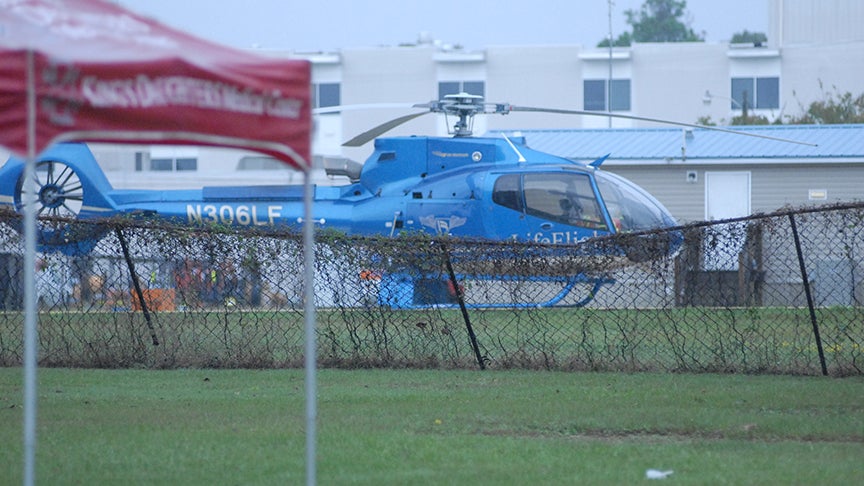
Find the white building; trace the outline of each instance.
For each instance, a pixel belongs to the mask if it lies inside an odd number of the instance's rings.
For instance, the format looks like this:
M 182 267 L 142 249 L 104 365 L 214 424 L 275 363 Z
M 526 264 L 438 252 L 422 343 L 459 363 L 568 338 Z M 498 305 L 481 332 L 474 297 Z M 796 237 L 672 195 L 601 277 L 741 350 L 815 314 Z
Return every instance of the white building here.
M 479 51 L 456 50 L 422 37 L 414 44 L 389 47 L 348 48 L 332 53 L 264 52 L 264 54 L 305 58 L 313 63 L 313 93 L 316 106 L 385 104 L 391 106 L 318 115 L 313 149 L 316 155 L 363 160 L 372 151 L 371 143 L 356 149 L 341 148 L 342 142 L 382 122 L 411 112 L 407 105 L 441 98 L 445 94 L 463 91 L 484 96 L 487 101 L 550 108 L 605 111 L 693 123 L 706 119 L 722 125 L 741 113 L 745 103 L 751 113 L 775 120 L 798 115 L 813 101 L 824 100 L 830 93 L 864 93 L 864 2 L 856 0 L 774 0 L 769 4 L 771 24 L 765 45 L 734 45 L 719 43 L 648 43 L 610 50 L 574 45 L 489 46 Z M 274 170 L 282 167 L 277 163 L 254 154 L 205 148 L 97 146 L 93 149 L 115 187 L 187 187 L 199 185 L 274 183 Z M 660 127 L 655 123 L 602 117 L 512 113 L 506 116 L 493 115 L 475 120 L 475 135 L 489 130 Z M 446 135 L 447 129 L 442 115 L 429 115 L 410 122 L 391 131 L 387 135 L 430 134 Z M 275 178 L 286 183 L 299 182 L 301 175 L 286 169 Z

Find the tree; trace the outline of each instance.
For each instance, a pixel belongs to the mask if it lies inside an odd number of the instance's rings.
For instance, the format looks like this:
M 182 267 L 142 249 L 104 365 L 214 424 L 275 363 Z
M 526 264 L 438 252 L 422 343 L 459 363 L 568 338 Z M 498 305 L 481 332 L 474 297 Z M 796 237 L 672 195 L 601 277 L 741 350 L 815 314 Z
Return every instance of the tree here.
M 767 37 L 764 33 L 758 32 L 750 32 L 746 29 L 742 31 L 735 33 L 731 39 L 730 43 L 744 43 L 756 45 L 761 45 L 767 41 Z
M 704 41 L 704 36 L 697 35 L 689 25 L 680 19 L 685 15 L 686 0 L 645 0 L 639 11 L 629 9 L 624 12 L 628 23 L 632 29 L 632 34 L 628 32 L 623 33 L 613 42 L 613 46 L 628 46 L 633 42 L 685 42 Z M 608 47 L 609 43 L 607 38 L 599 43 L 597 47 Z
M 787 124 L 831 124 L 864 123 L 864 93 L 854 96 L 851 92 L 839 93 L 835 86 L 833 93 L 823 94 L 826 98 L 824 100 L 812 102 L 801 116 L 787 118 Z
M 745 125 L 767 125 L 771 124 L 770 120 L 766 117 L 762 115 L 745 115 L 743 114 L 738 116 L 733 117 L 731 121 L 730 120 L 730 125 L 734 126 Z
M 624 32 L 618 36 L 613 43 L 613 47 L 629 47 L 632 43 L 632 38 L 630 32 Z M 597 47 L 609 47 L 609 39 L 605 39 L 599 43 L 598 43 Z
M 771 123 L 768 118 L 762 115 L 755 115 L 750 113 L 750 107 L 746 91 L 744 91 L 741 107 L 742 113 L 739 115 L 732 118 L 729 125 L 767 125 Z
M 639 12 L 629 9 L 625 13 L 628 22 L 633 28 L 633 40 L 637 42 L 683 42 L 704 41 L 703 37 L 698 36 L 688 25 L 678 19 L 684 15 L 686 6 L 686 0 L 646 0 Z
M 747 108 L 746 97 L 741 115 L 733 117 L 730 121 L 729 125 L 754 125 L 781 124 L 849 124 L 864 123 L 864 93 L 855 96 L 850 92 L 840 93 L 835 86 L 834 91 L 830 93 L 823 92 L 823 100 L 812 102 L 806 109 L 799 103 L 803 112 L 801 115 L 779 117 L 772 122 L 766 116 L 750 114 Z M 707 125 L 713 125 L 709 117 L 701 117 L 697 123 Z M 726 123 L 721 119 L 720 124 Z

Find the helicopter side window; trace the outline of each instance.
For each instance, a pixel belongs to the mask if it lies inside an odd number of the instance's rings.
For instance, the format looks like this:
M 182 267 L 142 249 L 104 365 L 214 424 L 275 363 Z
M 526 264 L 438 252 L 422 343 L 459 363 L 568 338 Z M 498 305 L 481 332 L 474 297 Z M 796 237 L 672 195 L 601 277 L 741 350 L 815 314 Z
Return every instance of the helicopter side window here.
M 584 174 L 556 174 L 526 174 L 524 181 L 525 209 L 528 214 L 538 217 L 574 226 L 596 229 L 607 229 L 598 203 L 596 199 L 588 176 Z
M 522 200 L 520 186 L 520 176 L 517 174 L 504 175 L 498 178 L 495 183 L 492 196 L 493 202 L 502 206 L 521 212 L 523 211 Z

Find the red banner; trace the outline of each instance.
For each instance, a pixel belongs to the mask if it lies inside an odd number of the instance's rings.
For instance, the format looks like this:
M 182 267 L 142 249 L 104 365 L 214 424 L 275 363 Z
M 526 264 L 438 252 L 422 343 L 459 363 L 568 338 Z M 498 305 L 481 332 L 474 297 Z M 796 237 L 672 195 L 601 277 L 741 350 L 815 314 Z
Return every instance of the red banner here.
M 64 140 L 225 146 L 253 150 L 274 156 L 303 171 L 309 167 L 311 145 L 310 66 L 306 61 L 263 57 L 201 40 L 125 10 L 115 4 L 96 0 L 0 0 L 0 144 L 24 156 L 27 152 L 28 94 L 35 96 L 35 152 L 39 152 L 51 143 Z

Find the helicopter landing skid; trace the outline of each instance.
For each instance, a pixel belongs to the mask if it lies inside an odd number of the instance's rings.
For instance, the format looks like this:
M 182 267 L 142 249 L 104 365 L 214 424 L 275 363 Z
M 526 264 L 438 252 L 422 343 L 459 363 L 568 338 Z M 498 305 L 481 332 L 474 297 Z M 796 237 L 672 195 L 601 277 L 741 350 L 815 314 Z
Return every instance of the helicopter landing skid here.
M 467 275 L 456 274 L 456 279 L 465 298 L 465 308 L 534 308 L 557 307 L 583 307 L 593 300 L 603 285 L 614 283 L 614 279 L 580 274 L 572 276 L 533 276 Z M 403 273 L 382 274 L 378 294 L 378 305 L 398 309 L 453 308 L 459 307 L 458 298 L 451 281 L 445 277 L 418 277 Z M 541 288 L 545 290 L 544 294 L 551 293 L 547 288 L 561 286 L 553 296 L 535 300 L 524 298 L 531 294 L 532 285 L 535 291 Z M 482 302 L 478 298 L 485 295 L 500 295 L 509 293 L 514 299 Z M 572 298 L 572 293 L 578 288 L 588 289 L 581 298 Z M 464 286 L 473 287 L 469 292 L 465 290 Z

